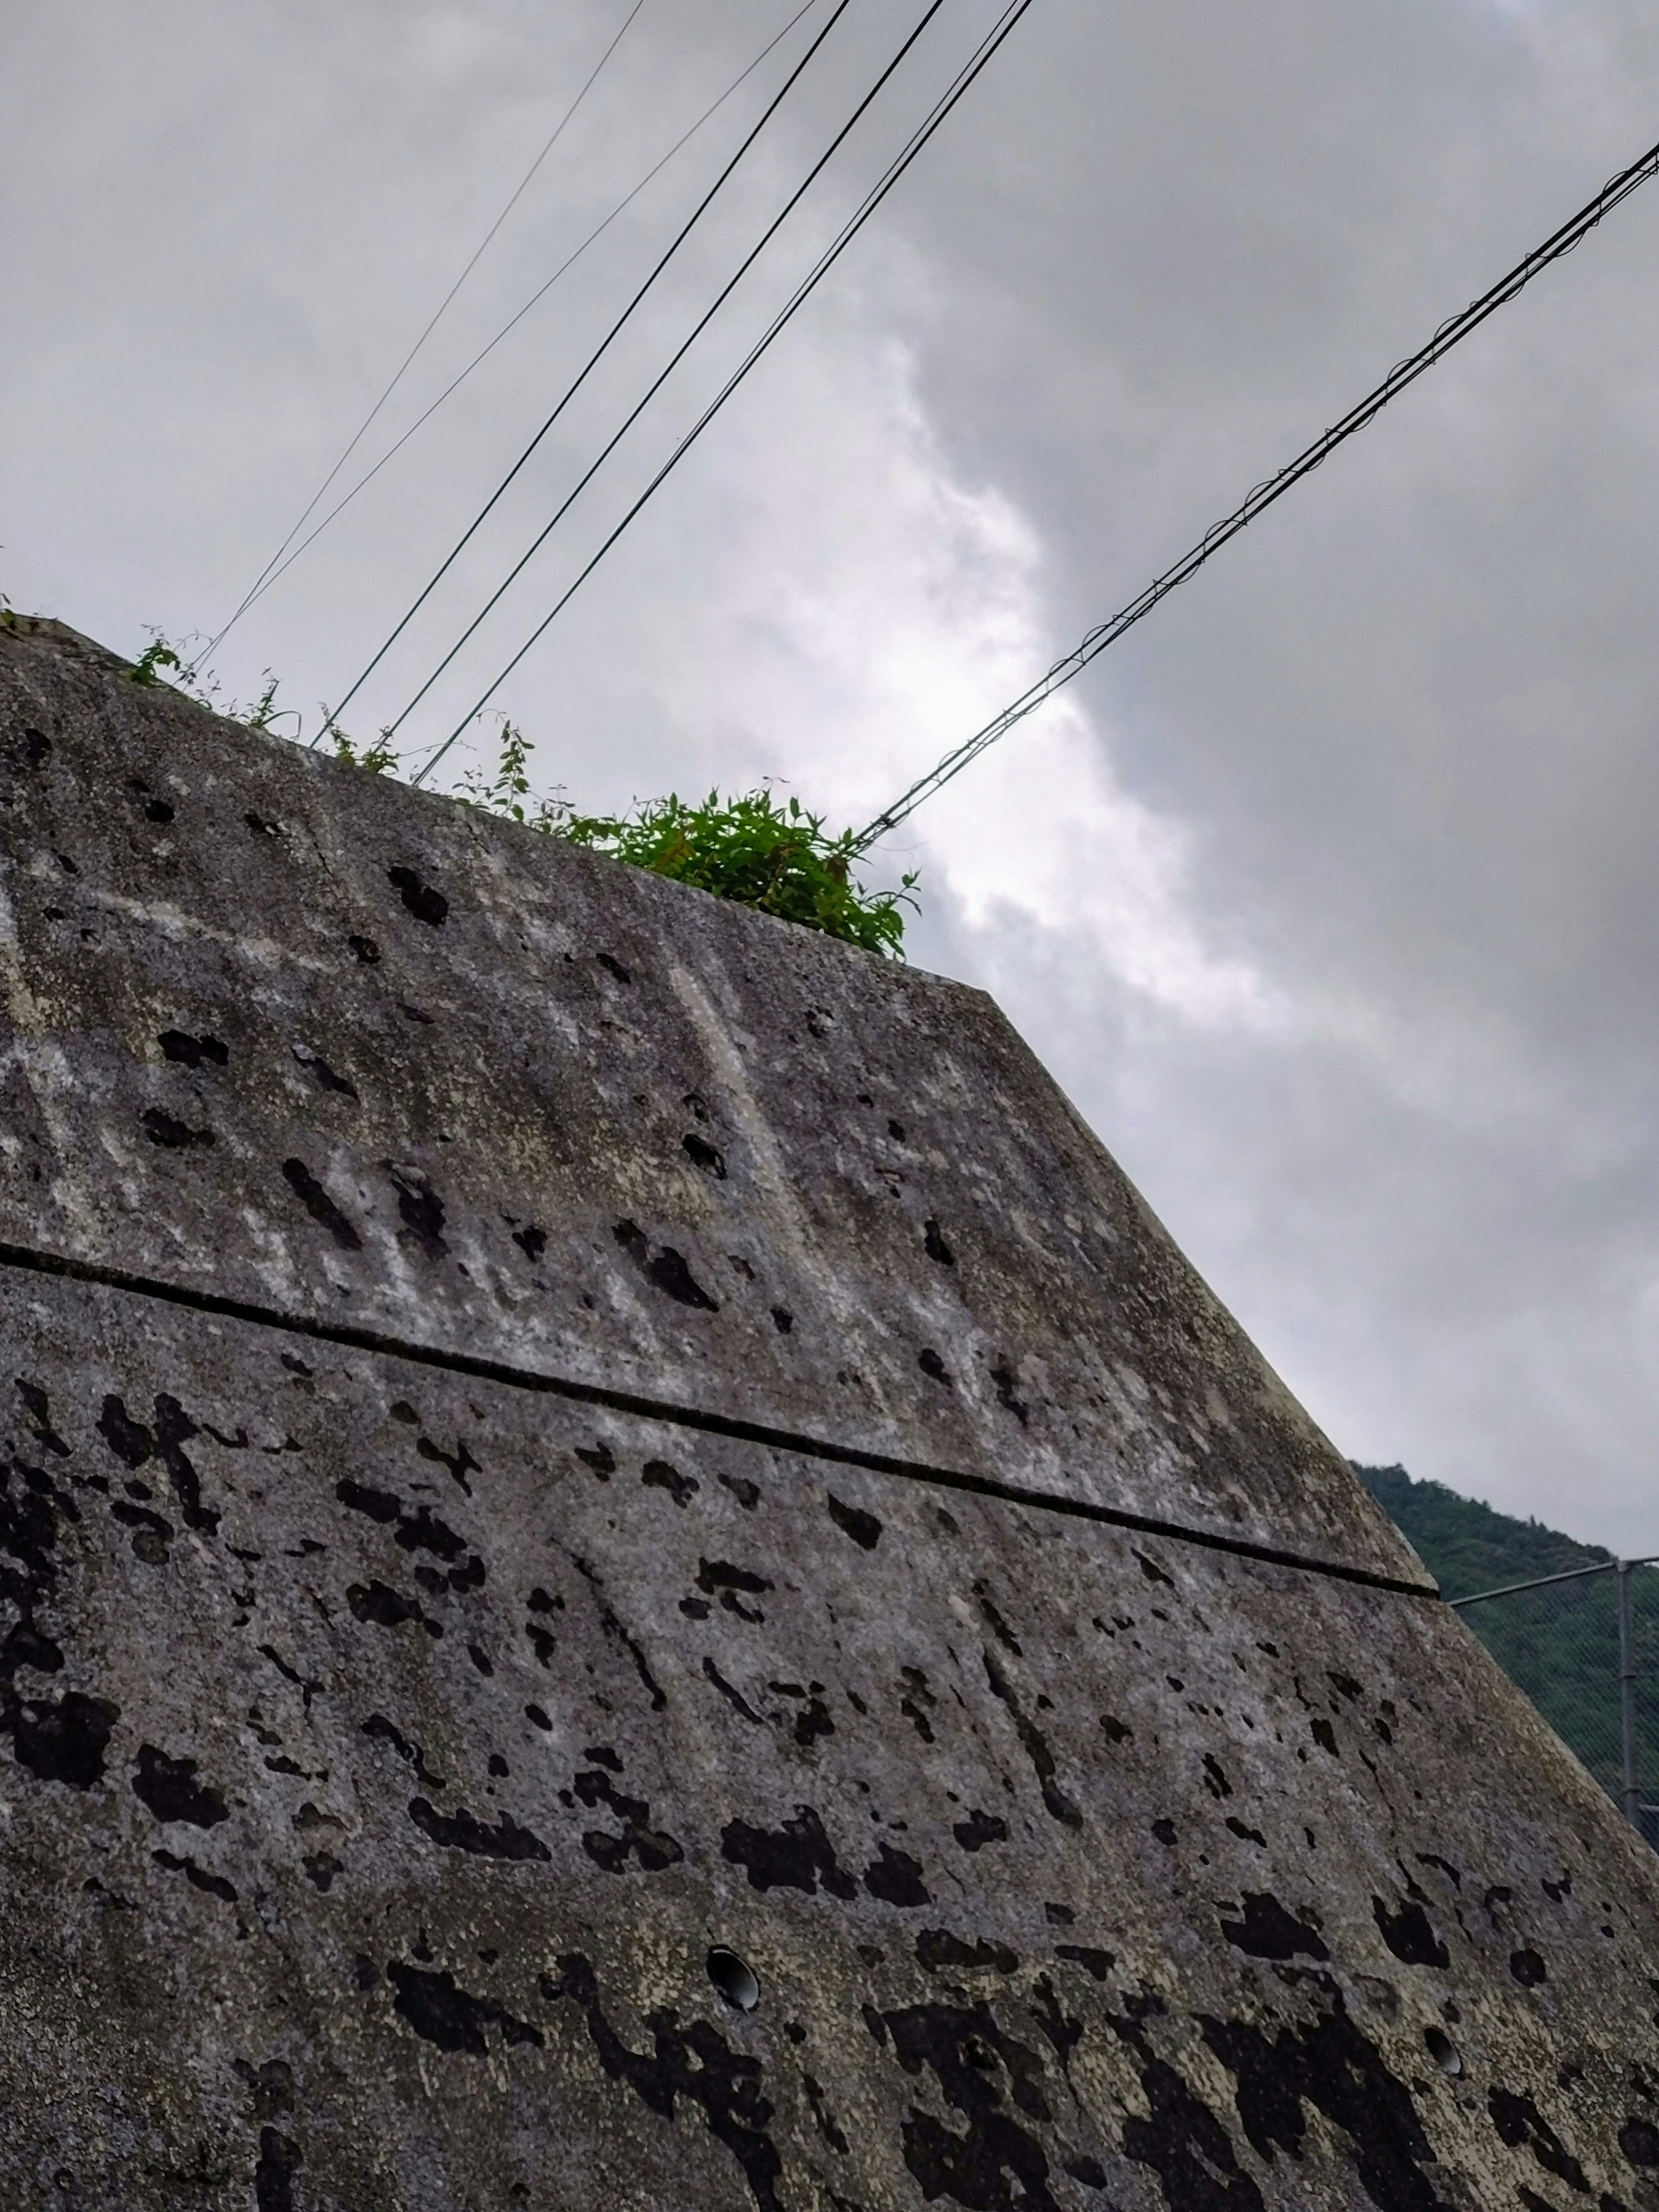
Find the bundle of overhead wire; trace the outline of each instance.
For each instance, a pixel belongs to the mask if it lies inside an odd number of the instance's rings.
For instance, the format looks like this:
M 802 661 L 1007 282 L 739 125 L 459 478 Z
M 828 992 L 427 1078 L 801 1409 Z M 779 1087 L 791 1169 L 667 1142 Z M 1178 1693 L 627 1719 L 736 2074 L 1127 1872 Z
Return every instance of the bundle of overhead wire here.
M 887 167 L 732 374 L 580 573 L 411 780 L 422 783 L 595 571 L 722 409 L 957 104 L 1031 4 L 1031 0 L 1012 0 Z M 481 613 L 389 730 L 393 732 L 524 568 L 671 372 L 893 73 L 939 8 L 935 0 L 836 137 L 652 387 Z

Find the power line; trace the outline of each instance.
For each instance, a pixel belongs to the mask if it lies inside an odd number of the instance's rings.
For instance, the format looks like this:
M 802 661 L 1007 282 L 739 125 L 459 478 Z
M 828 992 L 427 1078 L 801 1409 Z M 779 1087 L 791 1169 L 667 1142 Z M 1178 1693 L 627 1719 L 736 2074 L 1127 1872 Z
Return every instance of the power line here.
M 1256 517 L 1322 463 L 1340 444 L 1362 429 L 1395 397 L 1551 264 L 1574 249 L 1592 229 L 1659 169 L 1659 145 L 1612 179 L 1573 217 L 1485 294 L 1440 326 L 1425 346 L 1392 369 L 1381 384 L 1283 470 L 1255 488 L 1234 512 L 1210 529 L 1194 548 L 1113 617 L 1088 632 L 1079 646 L 985 726 L 951 752 L 858 835 L 852 849 L 860 853 L 898 824 L 1123 635 Z
M 847 9 L 851 0 L 838 0 L 830 17 L 684 224 L 513 466 L 333 711 L 331 720 L 337 720 L 496 505 L 611 345 L 763 130 Z
M 283 558 L 279 552 L 243 603 L 233 622 L 267 592 L 520 323 L 655 178 L 739 88 L 819 0 L 805 0 L 787 23 L 611 210 L 357 482 Z
M 863 99 L 659 373 L 555 512 L 550 520 L 475 617 L 385 732 L 387 737 L 394 733 L 438 680 L 523 571 L 667 380 L 841 146 L 920 37 L 945 0 L 931 0 L 923 15 Z
M 205 661 L 257 598 L 289 549 L 381 411 L 581 105 L 644 4 L 644 0 L 635 1 L 596 64 L 413 345 L 306 507 L 223 628 L 210 643 L 197 665 Z
M 915 160 L 986 66 L 1031 3 L 1031 0 L 1011 0 L 1008 6 L 941 97 L 729 380 L 542 622 L 410 781 L 421 785 L 560 614 L 665 481 Z

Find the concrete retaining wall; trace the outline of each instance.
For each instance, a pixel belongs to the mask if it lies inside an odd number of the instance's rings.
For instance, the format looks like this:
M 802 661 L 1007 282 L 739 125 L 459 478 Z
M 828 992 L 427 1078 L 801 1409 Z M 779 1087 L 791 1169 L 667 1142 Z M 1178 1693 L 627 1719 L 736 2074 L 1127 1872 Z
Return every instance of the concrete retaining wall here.
M 96 2208 L 1417 2208 L 1659 2204 L 1659 1956 L 1652 1859 L 1435 1596 L 1421 1570 L 986 999 L 221 724 L 51 625 L 0 633 L 0 977 L 6 1000 L 0 1178 L 1 1488 L 0 2198 Z

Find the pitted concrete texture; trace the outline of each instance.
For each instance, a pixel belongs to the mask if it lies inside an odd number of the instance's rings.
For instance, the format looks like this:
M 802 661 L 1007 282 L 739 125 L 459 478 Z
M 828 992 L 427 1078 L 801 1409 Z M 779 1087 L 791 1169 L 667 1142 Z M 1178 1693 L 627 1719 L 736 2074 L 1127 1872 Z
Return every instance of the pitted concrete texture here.
M 10 919 L 1 970 L 15 1036 L 4 1071 L 0 1239 L 750 1420 L 907 1461 L 957 1468 L 1407 1577 L 1421 1574 L 1407 1547 L 1201 1284 L 987 997 L 242 731 L 44 638 L 0 635 L 0 777 Z
M 1317 2207 L 1632 2203 L 1643 2158 L 1656 2157 L 1654 1885 L 1640 1845 L 1439 1605 L 799 1459 L 187 1313 L 100 1288 L 11 1281 L 5 1291 L 10 1771 L 0 2051 L 0 2172 L 21 2203 L 107 2206 L 718 2207 Z M 752 2013 L 723 2002 L 708 1969 L 715 1946 L 736 1953 L 760 1984 Z
M 9 1004 L 0 1370 L 0 2203 L 131 2212 L 899 2211 L 935 2203 L 986 2212 L 1466 2212 L 1659 2207 L 1659 1899 L 1650 1855 L 1451 1615 L 983 1000 L 230 731 L 40 631 L 0 644 Z M 1346 1577 L 1192 1540 L 1184 1522 L 1343 1566 Z M 381 895 L 394 867 L 447 901 L 441 925 Z M 1155 1534 L 1064 1510 L 1088 1501 L 1164 1522 Z

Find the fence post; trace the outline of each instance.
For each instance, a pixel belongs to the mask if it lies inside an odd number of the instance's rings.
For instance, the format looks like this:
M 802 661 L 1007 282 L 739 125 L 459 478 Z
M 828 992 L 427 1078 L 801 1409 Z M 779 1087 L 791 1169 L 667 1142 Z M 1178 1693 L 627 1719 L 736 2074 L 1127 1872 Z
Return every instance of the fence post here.
M 1620 1558 L 1615 1563 L 1620 1666 L 1623 1802 L 1626 1819 L 1640 1831 L 1640 1790 L 1637 1768 L 1635 1694 L 1636 1673 L 1630 1601 L 1630 1562 Z

